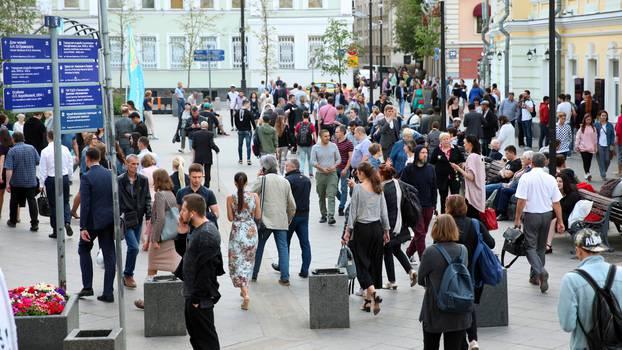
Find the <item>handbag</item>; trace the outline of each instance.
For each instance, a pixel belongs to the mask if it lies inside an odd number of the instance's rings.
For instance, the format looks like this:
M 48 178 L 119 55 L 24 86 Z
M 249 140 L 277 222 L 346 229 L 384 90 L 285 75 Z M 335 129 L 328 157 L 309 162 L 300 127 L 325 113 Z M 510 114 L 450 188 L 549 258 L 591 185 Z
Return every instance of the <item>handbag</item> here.
M 126 228 L 131 228 L 136 226 L 140 223 L 139 222 L 138 216 L 136 211 L 130 211 L 122 214 L 122 218 L 124 222 Z
M 164 220 L 164 225 L 162 231 L 160 235 L 160 242 L 165 241 L 177 239 L 176 238 L 178 234 L 177 225 L 179 221 L 179 209 L 176 207 L 170 207 L 166 212 Z
M 265 183 L 265 177 L 264 175 L 262 179 L 261 192 L 261 201 L 260 199 L 261 205 L 261 217 L 258 221 L 257 226 L 258 228 L 259 238 L 265 240 L 270 236 L 271 231 L 267 228 L 263 222 L 264 206 Z
M 355 279 L 357 275 L 356 266 L 354 262 L 353 253 L 347 245 L 342 245 L 339 254 L 338 260 L 336 266 L 338 268 L 345 268 L 349 279 Z
M 501 258 L 501 262 L 504 267 L 508 268 L 521 256 L 526 256 L 526 243 L 524 235 L 522 231 L 517 228 L 509 227 L 503 234 L 504 240 L 504 244 L 502 249 Z M 513 260 L 511 260 L 509 264 L 506 265 L 504 261 L 505 255 L 506 251 L 507 252 L 515 256 Z
M 488 230 L 497 230 L 498 228 L 498 224 L 496 216 L 496 212 L 495 209 L 491 208 L 485 208 L 484 212 L 480 212 L 480 219 L 484 224 Z
M 39 215 L 46 217 L 50 217 L 50 208 L 47 196 L 46 196 L 45 192 L 41 192 L 41 194 L 37 199 L 37 205 L 39 213 Z

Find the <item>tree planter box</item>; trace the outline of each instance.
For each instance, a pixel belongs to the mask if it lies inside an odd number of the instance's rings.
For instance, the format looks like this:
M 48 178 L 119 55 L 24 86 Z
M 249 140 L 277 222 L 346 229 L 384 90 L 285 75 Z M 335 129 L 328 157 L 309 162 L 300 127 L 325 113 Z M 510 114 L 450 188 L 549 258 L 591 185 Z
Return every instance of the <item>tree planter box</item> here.
M 36 350 L 40 349 L 51 350 L 63 350 L 63 341 L 68 334 L 74 329 L 79 328 L 79 305 L 77 296 L 71 295 L 62 313 L 58 315 L 38 316 L 19 316 L 15 317 L 15 321 L 17 329 L 18 343 L 20 349 Z
M 90 350 L 94 349 L 101 350 L 121 350 L 121 335 L 122 329 L 118 328 L 113 329 L 101 330 L 83 330 L 75 329 L 64 339 L 64 350 Z
M 317 274 L 311 274 L 309 277 L 309 293 L 310 325 L 310 329 L 341 328 L 350 328 L 349 309 L 348 277 L 342 269 L 341 272 L 328 271 L 324 274 L 320 268 Z M 329 271 L 335 269 L 325 269 Z
M 169 276 L 156 276 L 154 281 L 146 281 L 144 284 L 144 333 L 145 337 L 165 336 L 182 336 L 187 334 L 184 313 L 185 301 L 182 292 L 183 286 L 183 282 L 172 275 Z
M 485 285 L 480 301 L 480 304 L 476 306 L 477 327 L 491 327 L 508 326 L 509 319 L 508 310 L 507 270 L 508 269 L 503 269 L 503 278 L 501 282 L 495 286 Z

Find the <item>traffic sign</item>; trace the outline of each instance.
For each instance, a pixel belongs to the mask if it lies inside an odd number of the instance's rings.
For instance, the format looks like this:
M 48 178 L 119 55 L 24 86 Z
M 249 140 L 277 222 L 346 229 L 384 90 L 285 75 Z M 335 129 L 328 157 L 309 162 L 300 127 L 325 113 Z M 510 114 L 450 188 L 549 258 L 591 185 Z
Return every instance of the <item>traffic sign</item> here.
M 4 88 L 5 94 L 4 93 L 5 101 L 5 109 L 17 112 L 18 111 L 24 109 L 50 109 L 53 105 L 53 95 L 51 87 L 28 87 L 24 88 Z
M 102 98 L 101 88 L 98 84 L 94 86 L 64 87 L 60 87 L 60 106 L 63 107 L 84 106 L 99 105 L 103 105 Z
M 83 131 L 86 130 L 94 130 L 99 128 L 103 128 L 104 123 L 102 110 L 98 108 L 96 109 L 66 110 L 60 110 L 61 120 L 61 132 L 69 131 L 73 132 L 79 130 Z
M 52 83 L 52 69 L 50 63 L 17 63 L 5 62 L 3 66 L 3 80 L 6 85 L 23 84 L 48 84 Z
M 5 37 L 1 39 L 2 41 L 2 57 L 5 60 L 20 59 L 51 59 L 51 54 L 50 39 L 41 37 Z
M 97 61 L 93 62 L 83 63 L 63 63 L 59 64 L 59 73 L 60 83 L 95 82 L 93 83 L 99 82 L 99 65 Z
M 99 55 L 99 40 L 91 38 L 60 38 L 58 41 L 58 59 L 98 59 Z
M 195 50 L 194 53 L 194 61 L 203 62 L 211 62 L 224 61 L 224 50 L 216 49 L 210 49 L 208 50 Z

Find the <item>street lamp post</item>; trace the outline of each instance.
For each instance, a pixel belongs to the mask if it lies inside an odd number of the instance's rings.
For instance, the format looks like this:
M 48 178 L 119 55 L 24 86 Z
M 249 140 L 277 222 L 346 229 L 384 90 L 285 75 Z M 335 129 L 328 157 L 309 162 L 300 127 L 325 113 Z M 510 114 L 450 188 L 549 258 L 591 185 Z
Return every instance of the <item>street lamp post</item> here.
M 383 0 L 380 0 L 379 6 L 380 14 L 379 27 L 380 31 L 379 44 L 379 64 L 378 62 L 379 68 L 379 79 L 381 83 L 383 80 L 382 73 L 383 75 L 383 63 L 384 59 L 383 54 L 383 5 Z M 380 91 L 381 95 L 382 91 Z
M 551 141 L 556 139 L 556 125 L 554 116 L 556 109 L 556 57 L 555 42 L 556 38 L 555 23 L 555 5 L 556 1 L 549 1 L 549 45 L 548 49 L 549 55 L 549 106 L 550 116 L 548 125 L 549 139 L 549 147 L 552 145 Z M 549 150 L 549 174 L 555 174 L 556 170 L 556 152 Z
M 245 55 L 246 51 L 245 34 L 245 18 L 244 14 L 245 10 L 245 0 L 241 0 L 241 7 L 240 5 L 241 11 L 240 33 L 241 55 L 241 63 L 242 61 L 241 70 L 241 87 L 242 91 L 246 92 L 246 59 Z
M 447 109 L 445 108 L 447 88 L 446 87 L 446 54 L 445 31 L 445 5 L 443 0 L 439 1 L 440 13 L 440 20 L 441 32 L 440 43 L 441 49 L 440 56 L 441 64 L 440 95 L 441 119 L 443 122 L 443 127 L 446 127 L 448 125 L 447 114 Z
M 369 0 L 369 30 L 368 34 L 369 38 L 369 76 L 370 74 L 369 81 L 369 101 L 370 105 L 373 104 L 373 92 L 374 88 L 373 73 L 373 53 L 372 22 L 372 13 L 373 5 L 372 0 Z

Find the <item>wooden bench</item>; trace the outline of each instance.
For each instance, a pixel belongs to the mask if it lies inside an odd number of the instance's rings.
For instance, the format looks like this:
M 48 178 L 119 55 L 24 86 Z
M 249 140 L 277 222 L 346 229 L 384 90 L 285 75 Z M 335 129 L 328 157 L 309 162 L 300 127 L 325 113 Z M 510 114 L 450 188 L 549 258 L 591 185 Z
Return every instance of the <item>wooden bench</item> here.
M 494 161 L 490 162 L 485 162 L 486 168 L 486 183 L 487 183 L 494 177 L 498 175 L 499 175 L 499 171 L 503 169 L 505 167 L 506 163 L 502 161 Z
M 582 189 L 580 189 L 579 192 L 581 198 L 593 202 L 591 212 L 601 217 L 600 221 L 594 222 L 590 221 L 589 224 L 596 224 L 600 225 L 600 235 L 606 245 L 609 246 L 608 238 L 609 224 L 612 221 L 620 233 L 620 226 L 622 223 L 622 203 L 616 198 L 611 198 L 603 196 L 599 194 Z

